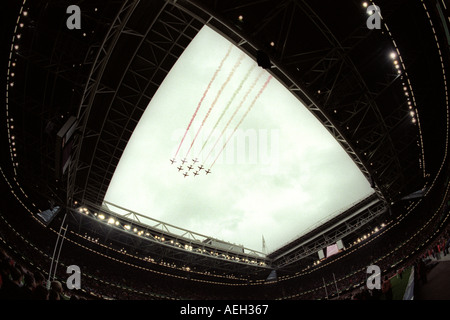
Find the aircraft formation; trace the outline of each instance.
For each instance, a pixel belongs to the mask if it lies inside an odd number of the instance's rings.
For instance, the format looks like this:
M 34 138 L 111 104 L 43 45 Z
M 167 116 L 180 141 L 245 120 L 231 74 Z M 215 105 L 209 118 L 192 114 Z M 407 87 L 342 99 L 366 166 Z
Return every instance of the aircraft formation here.
M 177 167 L 179 173 L 180 171 L 184 177 L 185 178 L 189 177 L 191 172 L 193 177 L 198 176 L 200 175 L 202 171 L 207 175 L 211 173 L 211 169 L 205 169 L 203 165 L 197 166 L 195 165 L 199 162 L 198 159 L 192 159 L 192 163 L 186 166 L 184 165 L 188 163 L 189 162 L 185 159 L 181 159 L 181 165 Z M 177 161 L 174 159 L 170 159 L 171 165 L 174 165 Z

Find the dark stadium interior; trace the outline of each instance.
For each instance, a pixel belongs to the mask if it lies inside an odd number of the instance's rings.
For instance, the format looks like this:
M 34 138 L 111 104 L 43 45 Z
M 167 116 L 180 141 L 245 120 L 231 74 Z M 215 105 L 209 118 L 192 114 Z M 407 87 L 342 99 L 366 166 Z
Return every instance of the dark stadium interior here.
M 413 266 L 416 286 L 423 284 L 424 262 L 438 252 L 440 258 L 448 256 L 450 195 L 448 78 L 450 63 L 450 3 L 444 0 L 381 0 L 374 3 L 382 9 L 382 29 L 368 30 L 364 1 L 251 0 L 140 0 L 68 0 L 18 1 L 2 1 L 2 77 L 6 80 L 0 119 L 1 159 L 0 244 L 2 261 L 0 299 L 8 299 L 8 277 L 13 281 L 14 273 L 41 275 L 63 284 L 64 299 L 111 300 L 269 300 L 376 299 L 384 296 L 377 291 L 365 290 L 368 265 L 378 265 L 383 275 L 393 278 Z M 103 210 L 102 202 L 124 149 L 148 104 L 178 58 L 204 25 L 210 26 L 255 59 L 262 53 L 271 60 L 270 73 L 297 96 L 338 141 L 372 185 L 375 193 L 319 227 L 263 257 L 257 257 L 216 247 L 207 243 L 196 243 L 124 218 L 118 218 L 114 227 L 96 216 L 81 213 L 80 206 L 88 207 L 90 211 Z M 77 264 L 81 269 L 81 289 L 66 290 L 66 267 Z M 82 29 L 70 31 L 66 25 L 68 5 L 78 5 L 81 9 Z M 58 133 L 71 117 L 76 120 L 68 149 L 61 148 Z M 345 248 L 320 262 L 316 253 L 341 240 Z M 36 214 L 56 206 L 62 207 L 59 213 L 47 224 Z M 401 54 L 401 64 L 396 68 L 388 54 L 394 49 L 394 43 Z M 127 223 L 143 231 L 143 235 L 127 231 Z M 62 170 L 65 151 L 70 160 Z M 61 252 L 55 249 L 63 238 Z M 267 280 L 274 270 L 277 278 Z

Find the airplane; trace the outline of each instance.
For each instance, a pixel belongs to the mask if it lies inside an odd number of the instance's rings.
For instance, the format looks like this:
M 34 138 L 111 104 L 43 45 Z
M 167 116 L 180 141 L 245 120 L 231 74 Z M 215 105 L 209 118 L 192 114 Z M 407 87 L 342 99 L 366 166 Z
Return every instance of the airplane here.
M 197 170 L 195 173 L 194 171 L 194 176 L 195 176 L 199 175 Z
M 212 172 L 211 171 L 210 169 L 206 170 L 205 169 L 206 175 L 207 175 Z
M 173 164 L 177 161 L 174 159 L 169 160 L 171 161 L 171 164 Z
M 198 158 L 194 159 L 193 158 L 193 162 L 194 164 L 198 162 Z
M 177 171 L 182 171 L 183 169 L 182 165 L 181 167 L 180 165 L 177 169 L 179 170 Z
M 186 159 L 183 159 L 181 160 L 183 165 L 184 164 L 187 162 Z
M 187 172 L 183 174 L 185 178 L 189 176 Z
M 192 166 L 188 166 L 189 171 L 193 169 L 193 167 Z
M 202 165 L 198 167 L 198 168 L 200 172 L 203 168 L 204 169 L 203 165 Z

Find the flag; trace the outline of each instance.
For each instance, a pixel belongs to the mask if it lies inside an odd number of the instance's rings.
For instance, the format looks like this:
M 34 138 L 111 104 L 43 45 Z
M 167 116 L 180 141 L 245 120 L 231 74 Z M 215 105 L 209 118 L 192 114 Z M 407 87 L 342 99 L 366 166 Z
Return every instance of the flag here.
M 266 244 L 263 234 L 262 237 L 262 251 L 265 255 L 267 253 L 266 250 L 267 252 Z

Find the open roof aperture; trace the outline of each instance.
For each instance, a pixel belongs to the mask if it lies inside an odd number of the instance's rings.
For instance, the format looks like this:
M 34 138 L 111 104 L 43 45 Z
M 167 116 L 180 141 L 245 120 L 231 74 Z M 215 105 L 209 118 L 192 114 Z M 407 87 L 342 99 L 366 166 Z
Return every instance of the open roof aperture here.
M 158 220 L 256 250 L 261 250 L 263 236 L 269 252 L 274 250 L 340 213 L 343 209 L 373 193 L 369 183 L 340 145 L 299 100 L 265 70 L 257 66 L 256 62 L 218 33 L 205 26 L 186 49 L 172 69 L 149 104 L 125 149 L 106 194 L 105 200 Z

